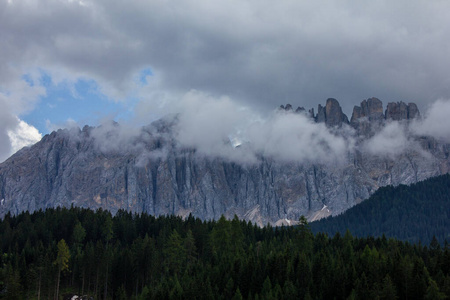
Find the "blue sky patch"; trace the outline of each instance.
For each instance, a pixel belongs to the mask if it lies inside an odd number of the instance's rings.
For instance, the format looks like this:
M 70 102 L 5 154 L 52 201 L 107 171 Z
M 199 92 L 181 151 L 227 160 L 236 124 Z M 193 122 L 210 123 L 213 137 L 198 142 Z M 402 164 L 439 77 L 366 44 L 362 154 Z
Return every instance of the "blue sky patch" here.
M 26 82 L 27 82 L 28 85 L 32 87 L 33 85 L 34 87 L 34 82 L 30 74 L 24 74 L 22 77 L 22 79 Z
M 55 84 L 49 74 L 41 71 L 40 85 L 44 86 L 47 92 L 46 96 L 42 97 L 33 111 L 28 114 L 20 117 L 26 122 L 34 126 L 43 134 L 51 133 L 47 127 L 48 120 L 52 124 L 63 126 L 69 120 L 75 120 L 81 127 L 87 124 L 95 126 L 105 117 L 117 120 L 130 118 L 132 114 L 125 103 L 119 102 L 113 102 L 100 92 L 98 84 L 93 80 L 89 80 L 81 79 L 74 83 L 66 82 L 65 81 Z M 30 76 L 24 75 L 24 79 L 29 84 L 34 84 Z
M 152 70 L 150 68 L 147 68 L 143 69 L 140 73 L 140 82 L 143 86 L 144 85 L 148 84 L 147 80 L 147 76 L 153 76 Z

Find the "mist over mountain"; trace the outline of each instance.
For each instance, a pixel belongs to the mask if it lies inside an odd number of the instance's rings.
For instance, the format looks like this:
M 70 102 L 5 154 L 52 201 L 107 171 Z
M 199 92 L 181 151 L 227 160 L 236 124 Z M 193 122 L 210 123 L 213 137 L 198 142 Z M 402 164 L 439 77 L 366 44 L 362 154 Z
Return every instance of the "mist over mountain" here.
M 266 118 L 236 105 L 227 97 L 211 102 L 207 95 L 193 92 L 179 102 L 185 104 L 178 114 L 169 115 L 140 129 L 112 122 L 99 126 L 59 130 L 48 135 L 35 145 L 21 150 L 0 165 L 0 215 L 60 206 L 78 206 L 95 209 L 101 207 L 115 212 L 120 209 L 157 215 L 172 214 L 186 216 L 190 213 L 203 219 L 218 219 L 222 214 L 229 217 L 237 216 L 261 224 L 293 224 L 303 214 L 311 220 L 338 214 L 366 199 L 381 186 L 413 183 L 449 172 L 450 137 L 447 131 L 450 108 L 449 102 L 437 101 L 423 117 L 414 103 L 394 102 L 387 105 L 385 110 L 380 99 L 371 98 L 354 107 L 351 119 L 346 116 L 337 100 L 331 98 L 314 110 L 283 105 Z

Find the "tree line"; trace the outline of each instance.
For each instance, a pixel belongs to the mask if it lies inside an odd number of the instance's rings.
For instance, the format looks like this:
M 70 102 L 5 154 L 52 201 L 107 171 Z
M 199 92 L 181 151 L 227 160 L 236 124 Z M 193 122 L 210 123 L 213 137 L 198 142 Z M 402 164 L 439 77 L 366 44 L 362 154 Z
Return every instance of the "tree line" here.
M 399 241 L 385 236 L 357 238 L 348 231 L 344 234 L 338 233 L 332 236 L 322 233 L 313 234 L 305 218 L 295 227 L 260 227 L 237 218 L 205 221 L 190 216 L 184 219 L 174 216 L 154 216 L 120 211 L 115 215 L 101 209 L 96 211 L 74 207 L 42 210 L 31 213 L 26 212 L 16 216 L 7 215 L 0 222 L 0 298 L 5 299 L 61 299 L 63 294 L 72 293 L 91 296 L 95 299 L 443 299 L 450 296 L 450 250 L 447 244 L 441 245 L 435 240 L 428 246 Z

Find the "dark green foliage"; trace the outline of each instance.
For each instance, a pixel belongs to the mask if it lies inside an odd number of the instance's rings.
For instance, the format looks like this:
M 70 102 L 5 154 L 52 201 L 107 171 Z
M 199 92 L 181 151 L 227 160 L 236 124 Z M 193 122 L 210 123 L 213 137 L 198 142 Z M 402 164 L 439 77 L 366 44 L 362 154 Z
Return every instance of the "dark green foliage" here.
M 401 185 L 395 187 L 389 186 L 378 189 L 370 198 L 348 210 L 344 214 L 311 223 L 310 225 L 313 232 L 325 232 L 333 236 L 337 231 L 343 234 L 348 230 L 353 234 L 360 237 L 370 236 L 379 237 L 383 235 L 413 243 L 421 242 L 428 245 L 434 239 L 443 246 L 445 240 L 450 240 L 450 175 L 448 174 L 429 179 L 409 186 Z
M 0 299 L 52 299 L 56 294 L 59 273 L 61 294 L 72 293 L 87 294 L 99 299 L 443 299 L 450 297 L 450 250 L 447 244 L 441 245 L 434 239 L 428 247 L 384 238 L 355 238 L 348 231 L 331 237 L 322 233 L 313 235 L 309 224 L 303 218 L 301 226 L 276 228 L 269 227 L 261 228 L 236 218 L 232 220 L 202 221 L 189 216 L 186 220 L 173 216 L 154 217 L 143 214 L 138 215 L 120 210 L 114 217 L 102 209 L 95 212 L 79 208 L 53 209 L 15 216 L 7 215 L 0 223 L 1 254 L 0 259 Z M 63 253 L 70 258 L 62 264 L 53 264 Z M 63 251 L 58 248 L 58 241 L 69 241 Z

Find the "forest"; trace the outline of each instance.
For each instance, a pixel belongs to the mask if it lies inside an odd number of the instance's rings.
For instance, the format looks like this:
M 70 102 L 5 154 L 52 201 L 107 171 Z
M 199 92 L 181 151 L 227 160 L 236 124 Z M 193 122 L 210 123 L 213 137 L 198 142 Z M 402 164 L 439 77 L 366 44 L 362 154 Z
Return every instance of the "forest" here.
M 51 209 L 13 216 L 8 214 L 0 223 L 0 298 L 5 299 L 61 299 L 68 294 L 87 295 L 96 299 L 443 299 L 450 297 L 450 249 L 448 243 L 440 244 L 435 237 L 429 245 L 413 244 L 383 236 L 356 238 L 349 232 L 329 236 L 324 233 L 313 234 L 306 219 L 302 217 L 298 227 L 260 227 L 237 218 L 228 221 L 223 217 L 216 221 L 204 221 L 190 216 L 184 219 L 174 216 L 154 216 L 121 211 L 113 216 L 107 211 L 71 207 Z
M 354 235 L 360 237 L 373 236 L 378 237 L 385 236 L 415 243 L 429 244 L 435 237 L 442 246 L 446 240 L 450 243 L 450 173 L 428 179 L 411 185 L 388 186 L 380 188 L 368 199 L 348 210 L 344 214 L 334 217 L 330 217 L 311 223 L 311 228 L 314 233 L 323 232 L 333 235 L 337 232 L 344 234 L 348 229 Z

